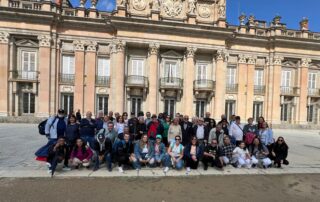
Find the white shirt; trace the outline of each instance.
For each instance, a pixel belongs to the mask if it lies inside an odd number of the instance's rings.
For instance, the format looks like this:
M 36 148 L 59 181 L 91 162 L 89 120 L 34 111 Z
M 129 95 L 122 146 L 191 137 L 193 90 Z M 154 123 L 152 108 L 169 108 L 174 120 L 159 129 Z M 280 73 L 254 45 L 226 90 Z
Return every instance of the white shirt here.
M 200 126 L 199 124 L 197 128 L 196 135 L 197 139 L 204 139 L 204 126 L 202 125 Z
M 246 154 L 249 154 L 248 150 L 246 148 L 245 150 L 240 148 L 241 147 L 236 147 L 233 151 L 233 157 L 239 158 L 239 157 L 244 159 L 246 158 Z
M 146 144 L 142 150 L 142 153 L 146 154 L 147 152 L 148 154 L 148 148 Z
M 239 124 L 238 126 L 235 122 L 233 123 L 232 123 L 229 129 L 229 135 L 234 137 L 237 141 L 242 141 L 243 139 L 243 126 Z
M 174 155 L 176 157 L 180 156 L 181 153 L 184 147 L 182 146 L 184 145 L 179 144 L 178 147 L 175 143 L 171 143 L 174 145 L 171 145 L 171 151 Z

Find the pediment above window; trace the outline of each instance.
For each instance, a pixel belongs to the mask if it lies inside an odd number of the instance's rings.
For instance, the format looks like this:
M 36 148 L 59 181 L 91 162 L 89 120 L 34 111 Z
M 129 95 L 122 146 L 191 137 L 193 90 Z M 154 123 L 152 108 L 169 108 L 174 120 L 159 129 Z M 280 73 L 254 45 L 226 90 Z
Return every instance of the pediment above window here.
M 16 46 L 31 47 L 38 47 L 38 43 L 35 42 L 29 39 L 23 39 L 15 42 Z
M 284 61 L 282 64 L 283 67 L 297 67 L 297 63 L 296 63 L 293 61 Z
M 169 51 L 162 53 L 161 56 L 163 58 L 169 58 L 178 59 L 182 59 L 183 57 L 183 55 L 178 53 L 177 52 L 173 50 L 169 50 Z

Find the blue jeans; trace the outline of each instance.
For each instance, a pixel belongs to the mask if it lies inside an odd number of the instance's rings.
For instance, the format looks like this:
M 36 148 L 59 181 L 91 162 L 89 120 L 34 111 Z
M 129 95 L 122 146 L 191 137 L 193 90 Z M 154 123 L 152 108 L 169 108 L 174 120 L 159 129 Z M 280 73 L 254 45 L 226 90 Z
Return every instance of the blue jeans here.
M 141 169 L 141 164 L 140 159 L 136 158 L 136 161 L 131 162 L 133 163 L 133 167 L 136 169 Z M 153 166 L 154 162 L 154 159 L 153 158 L 149 158 L 152 160 L 149 161 L 149 165 L 152 166 Z M 147 154 L 141 154 L 141 158 L 144 160 L 148 159 L 146 158 Z
M 95 138 L 92 136 L 81 136 L 81 140 L 82 139 L 87 143 L 89 143 L 90 148 L 93 149 L 94 147 Z
M 165 159 L 165 166 L 167 167 L 171 167 L 172 164 L 171 157 L 169 154 L 166 154 Z M 177 170 L 181 170 L 183 167 L 183 161 L 181 158 L 179 161 L 175 163 L 175 167 Z M 177 159 L 180 157 L 174 157 Z
M 162 159 L 161 156 L 159 154 L 155 154 L 155 161 L 156 163 L 161 162 L 164 166 L 165 164 L 165 156 L 162 156 Z
M 104 156 L 105 161 L 108 169 L 111 169 L 112 167 L 111 153 L 106 153 Z M 100 164 L 100 162 L 98 152 L 96 156 L 95 168 L 99 168 Z

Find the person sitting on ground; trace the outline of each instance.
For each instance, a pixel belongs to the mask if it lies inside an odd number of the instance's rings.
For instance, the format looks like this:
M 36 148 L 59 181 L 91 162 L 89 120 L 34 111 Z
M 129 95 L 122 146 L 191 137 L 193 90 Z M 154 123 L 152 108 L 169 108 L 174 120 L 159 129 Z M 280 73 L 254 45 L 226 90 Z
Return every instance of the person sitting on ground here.
M 251 168 L 251 158 L 248 150 L 245 146 L 245 144 L 242 140 L 240 143 L 239 141 L 239 146 L 237 147 L 233 150 L 233 154 L 232 159 L 233 157 L 233 163 L 235 163 L 236 167 L 239 168 L 244 167 Z
M 83 166 L 89 169 L 90 167 L 90 162 L 93 155 L 93 153 L 91 149 L 85 143 L 81 138 L 78 138 L 76 142 L 76 144 L 71 154 L 70 161 L 71 161 L 73 166 L 77 169 L 81 166 Z
M 157 133 L 158 134 L 159 134 L 163 135 L 164 131 L 164 128 L 160 120 L 158 120 L 156 115 L 152 115 L 152 121 L 148 124 L 147 129 L 148 127 L 148 131 L 147 133 L 149 140 L 154 141 L 155 141 Z
M 272 149 L 272 160 L 273 158 L 275 165 L 278 167 L 276 168 L 281 168 L 281 162 L 285 165 L 289 165 L 289 161 L 287 161 L 288 151 L 289 148 L 285 141 L 283 137 L 279 136 L 281 137 L 278 137 L 277 141 L 273 144 Z
M 147 133 L 147 127 L 145 123 L 144 119 L 142 116 L 138 118 L 138 122 L 136 131 L 138 132 L 135 135 L 134 140 L 140 140 L 142 136 L 143 135 Z
M 134 167 L 138 172 L 141 168 L 141 164 L 146 165 L 153 166 L 154 162 L 154 148 L 152 142 L 148 140 L 148 136 L 146 135 L 147 134 L 143 135 L 141 140 L 136 143 L 134 149 L 134 154 L 133 163 Z
M 133 158 L 134 154 L 134 146 L 131 140 L 130 141 L 130 136 L 129 132 L 124 134 L 124 139 L 116 142 L 114 147 L 113 148 L 113 152 L 115 161 L 118 163 L 118 171 L 121 173 L 123 173 L 123 166 L 125 165 L 129 165 Z
M 68 165 L 71 153 L 76 143 L 76 141 L 79 137 L 79 123 L 76 122 L 76 117 L 75 115 L 71 115 L 69 119 L 69 122 L 66 129 L 65 135 L 65 139 L 67 147 L 67 154 L 64 163 L 64 169 L 66 170 L 70 170 L 69 166 Z
M 57 142 L 57 143 L 50 146 L 48 150 L 47 164 L 48 166 L 48 173 L 52 175 L 50 176 L 53 176 L 55 171 L 58 164 L 58 163 L 62 163 L 65 159 L 67 154 L 67 147 L 65 143 L 65 139 L 62 137 L 60 137 Z
M 155 163 L 158 165 L 163 165 L 164 167 L 165 161 L 166 149 L 164 143 L 162 143 L 162 137 L 159 133 L 156 137 L 156 140 L 154 144 L 154 155 Z
M 274 142 L 273 136 L 273 132 L 272 129 L 267 127 L 267 123 L 265 122 L 263 122 L 261 127 L 258 133 L 258 136 L 260 140 L 263 145 L 267 146 L 267 148 L 268 148 L 270 152 L 271 150 L 271 144 L 275 143 Z
M 100 162 L 105 161 L 108 171 L 111 172 L 112 170 L 112 163 L 111 159 L 112 149 L 112 144 L 110 139 L 106 137 L 105 137 L 104 133 L 101 133 L 97 135 L 96 140 L 94 145 L 94 149 L 96 153 L 95 165 L 93 171 L 99 170 Z
M 232 144 L 229 136 L 225 136 L 223 140 L 224 141 L 224 145 L 222 147 L 222 152 L 223 158 L 222 158 L 225 165 L 229 164 L 230 162 L 231 164 L 233 151 L 235 149 L 235 145 Z
M 187 172 L 188 174 L 191 170 L 192 169 L 197 169 L 201 156 L 202 158 L 203 152 L 202 146 L 200 146 L 198 141 L 197 137 L 193 136 L 191 139 L 191 143 L 185 147 L 184 152 L 184 156 L 186 163 Z
M 218 143 L 216 139 L 212 139 L 210 143 L 205 147 L 203 156 L 202 161 L 204 166 L 204 170 L 206 170 L 208 169 L 208 165 L 210 162 L 211 166 L 212 167 L 216 167 L 220 169 L 224 168 L 223 167 L 222 149 L 218 144 Z
M 181 143 L 181 138 L 180 136 L 176 136 L 175 138 L 175 142 L 172 142 L 169 147 L 166 156 L 166 166 L 164 170 L 164 171 L 166 174 L 169 170 L 170 165 L 171 165 L 178 170 L 181 170 L 183 167 L 183 159 L 184 151 L 183 153 L 184 147 Z
M 230 125 L 229 132 L 229 136 L 231 137 L 231 141 L 234 143 L 235 140 L 235 145 L 238 146 L 239 146 L 240 142 L 244 141 L 243 140 L 243 127 L 240 123 L 240 116 L 236 116 L 235 119 L 235 121 Z
M 210 144 L 212 141 L 214 139 L 218 141 L 218 144 L 221 148 L 224 144 L 223 140 L 224 136 L 224 132 L 221 126 L 221 124 L 217 124 L 219 125 L 216 125 L 216 127 L 211 129 L 209 135 L 208 143 Z
M 96 131 L 96 127 L 97 127 L 95 119 L 92 119 L 92 112 L 88 111 L 86 114 L 86 118 L 82 119 L 80 123 L 80 137 L 87 143 L 89 143 L 89 145 L 92 149 L 94 146 L 95 137 Z
M 168 132 L 168 143 L 174 142 L 175 136 L 180 136 L 181 138 L 182 134 L 181 127 L 179 124 L 179 118 L 177 117 L 175 117 L 170 125 Z
M 262 165 L 262 167 L 266 169 L 267 168 L 271 165 L 272 162 L 271 161 L 268 157 L 269 153 L 268 148 L 262 144 L 261 143 L 259 138 L 254 138 L 252 145 L 249 146 L 249 151 L 251 155 L 252 165 L 252 167 L 256 167 L 257 163 L 258 165 Z
M 248 118 L 248 124 L 245 125 L 243 129 L 244 136 L 244 140 L 247 147 L 252 144 L 254 139 L 257 135 L 258 134 L 258 130 L 257 126 L 253 124 L 253 118 Z

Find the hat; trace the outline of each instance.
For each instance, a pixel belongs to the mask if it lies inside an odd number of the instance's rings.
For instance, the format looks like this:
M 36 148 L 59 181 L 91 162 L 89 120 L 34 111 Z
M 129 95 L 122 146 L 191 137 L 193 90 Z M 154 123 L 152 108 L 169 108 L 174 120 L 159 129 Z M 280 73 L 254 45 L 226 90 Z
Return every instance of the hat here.
M 162 139 L 162 135 L 158 134 L 156 135 L 156 139 Z
M 64 114 L 65 110 L 64 112 L 64 109 L 58 109 L 58 113 L 60 114 Z

